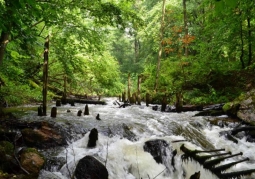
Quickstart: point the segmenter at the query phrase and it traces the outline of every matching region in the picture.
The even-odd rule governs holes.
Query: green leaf
[[[15,51],[11,51],[11,54],[12,58],[16,59],[19,58],[20,54],[19,53]]]

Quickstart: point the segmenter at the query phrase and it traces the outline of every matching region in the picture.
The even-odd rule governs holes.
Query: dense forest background
[[[167,97],[169,103],[181,100],[190,104],[205,104],[226,102],[232,100],[243,92],[251,89],[254,85],[254,75],[255,61],[253,53],[254,49],[255,6],[254,1],[230,0],[102,0],[95,1],[87,0],[0,0],[0,100],[1,104],[17,105],[42,101],[44,55],[47,50],[49,56],[48,67],[48,100],[61,96],[65,85],[68,94],[116,96],[125,91],[132,93],[137,93],[138,80],[142,83],[139,91],[143,98],[147,92],[153,97],[162,96]],[[49,48],[45,48],[45,42],[48,42]]]

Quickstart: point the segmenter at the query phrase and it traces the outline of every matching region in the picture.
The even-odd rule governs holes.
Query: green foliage
[[[0,141],[0,147],[1,149],[0,150],[6,154],[9,155],[13,155],[14,149],[14,148],[13,144],[7,141]]]
[[[120,93],[122,88],[122,85],[120,81],[120,74],[119,67],[117,61],[108,53],[106,52],[101,55],[84,56],[83,54],[78,54],[76,57],[83,61],[84,66],[83,73],[84,71],[83,78],[79,80],[77,75],[76,81],[80,81],[80,84],[85,92],[89,94],[94,92],[101,95],[103,94],[106,95],[115,95]]]
[[[5,50],[4,60],[0,59],[0,64],[1,82],[0,95],[0,101],[7,101],[9,105],[16,105],[24,103],[42,100],[42,76],[44,41],[49,34],[50,40],[49,73],[49,86],[53,89],[63,90],[64,80],[65,75],[67,78],[68,92],[72,93],[109,95],[113,95],[120,92],[122,86],[119,74],[119,65],[111,55],[106,50],[106,45],[107,33],[113,28],[117,28],[123,30],[127,27],[133,26],[138,27],[142,24],[142,21],[133,10],[132,6],[134,2],[129,0],[125,1],[87,1],[89,0],[75,1],[61,0],[57,2],[49,1],[37,1],[33,0],[15,1],[2,0],[0,3],[0,35],[7,34],[9,39],[7,46]],[[77,54],[82,54],[83,58],[79,58]],[[49,92],[48,99],[52,97],[51,92]]]
[[[206,0],[187,1],[188,36],[183,27],[183,3],[178,0],[167,1],[164,28],[164,40],[160,42],[160,28],[162,1],[133,1],[127,0],[121,1],[117,0],[93,1],[85,0],[77,1],[61,0],[57,2],[29,0],[18,1],[0,0],[0,33],[8,35],[8,44],[4,51],[4,60],[0,59],[0,97],[1,101],[6,100],[10,105],[14,105],[36,101],[40,101],[42,97],[42,75],[44,43],[46,35],[50,37],[49,75],[49,86],[63,92],[64,78],[67,77],[67,89],[68,93],[111,95],[119,94],[127,85],[127,75],[131,73],[132,85],[132,91],[136,91],[137,76],[143,74],[141,90],[143,94],[153,91],[154,87],[159,44],[163,45],[158,93],[172,95],[180,92],[184,94],[185,100],[190,103],[197,103],[201,104],[223,102],[232,99],[242,91],[248,78],[238,75],[239,79],[231,73],[239,73],[241,68],[250,71],[254,69],[253,51],[254,47],[254,24],[255,10],[253,1],[225,0],[214,1]],[[189,50],[189,54],[185,57],[184,50],[185,45]],[[54,94],[49,91],[49,100]]]

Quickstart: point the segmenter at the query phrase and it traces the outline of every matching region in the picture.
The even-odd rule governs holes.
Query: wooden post
[[[166,95],[164,95],[161,103],[161,112],[165,112],[167,104],[167,100]]]
[[[38,109],[38,116],[43,116],[42,106],[39,106]]]
[[[150,100],[150,94],[148,93],[146,93],[146,106],[149,106]]]
[[[89,115],[89,111],[88,104],[85,105],[84,115]]]
[[[58,98],[56,101],[56,106],[61,106],[61,102]]]
[[[51,112],[51,117],[56,118],[57,114],[57,108],[56,107],[52,107]]]
[[[48,78],[48,65],[49,55],[48,57],[49,51],[49,36],[47,36],[46,39],[44,46],[44,57],[43,74],[43,114],[44,116],[48,115],[46,114],[47,108],[47,94]]]

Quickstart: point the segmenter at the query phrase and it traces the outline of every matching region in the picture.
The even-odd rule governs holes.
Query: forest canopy
[[[68,94],[117,96],[126,91],[130,93],[138,93],[137,85],[139,76],[141,83],[140,95],[144,98],[147,93],[156,98],[167,97],[169,104],[179,100],[191,104],[204,104],[228,102],[254,86],[254,36],[254,1],[228,0],[155,0],[151,1],[139,0],[102,0],[96,1],[82,0],[78,1],[62,0],[20,0],[16,1],[8,0],[0,0],[0,100],[1,104],[16,105],[42,101],[43,71],[44,65],[45,40],[49,39],[48,84],[48,99],[62,97],[65,85]]]

